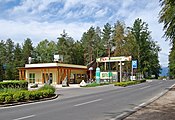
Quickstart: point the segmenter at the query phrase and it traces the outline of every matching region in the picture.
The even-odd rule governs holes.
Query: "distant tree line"
[[[157,44],[157,42],[152,40],[151,33],[148,29],[148,24],[144,22],[139,18],[135,20],[135,21],[132,27],[126,27],[124,22],[118,21],[113,25],[106,23],[102,29],[99,27],[91,27],[85,32],[83,34],[80,40],[75,40],[66,33],[65,31],[54,41],[46,39],[41,41],[35,46],[33,44],[30,38],[25,39],[21,46],[19,43],[15,43],[10,39],[0,41],[0,79],[18,79],[18,71],[17,67],[24,67],[24,65],[28,63],[28,57],[33,57],[33,63],[42,63],[53,62],[53,54],[59,54],[64,56],[64,63],[86,65],[94,60],[99,57],[114,56],[132,56],[132,58],[138,60],[138,72],[143,73],[147,77],[154,75],[158,76],[160,72],[160,66],[158,58],[158,52],[160,51],[160,47]],[[127,72],[131,72],[131,62],[126,62],[123,70],[126,70]],[[115,63],[111,64],[111,69],[118,69],[118,64]]]

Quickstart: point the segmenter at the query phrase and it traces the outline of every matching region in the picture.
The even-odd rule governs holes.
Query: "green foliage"
[[[174,0],[160,0],[160,1],[162,8],[159,14],[160,15],[159,22],[164,24],[164,28],[165,32],[164,36],[174,44],[175,40],[175,31],[174,33],[175,29],[175,20],[174,22],[175,18],[175,4]]]
[[[139,80],[135,81],[131,81],[119,82],[113,84],[116,86],[120,86],[125,87],[130,85],[139,84],[147,81],[145,80]]]
[[[33,54],[32,54],[34,51],[34,47],[32,46],[32,42],[30,38],[27,38],[24,42],[23,46],[22,47],[22,54],[23,58],[22,56],[23,65],[27,63],[28,63],[28,59],[29,57],[33,57]]]
[[[50,93],[53,94],[54,94],[55,90],[56,91],[55,87],[52,86],[48,84],[45,84],[44,86],[39,89],[40,90],[50,90]]]
[[[169,74],[171,78],[175,78],[175,59],[174,61],[175,57],[175,44],[173,44],[169,55]]]
[[[174,0],[160,0],[160,3],[162,8],[159,14],[160,15],[159,22],[164,24],[163,28],[165,32],[164,37],[171,42],[172,46],[169,56],[169,69],[170,73],[169,74],[171,78],[175,78],[175,60],[174,62],[175,56],[175,4]]]
[[[58,39],[57,46],[57,54],[63,55],[64,57],[64,63],[72,63],[75,61],[71,58],[73,57],[74,59],[73,52],[74,51],[72,51],[75,45],[75,42],[72,37],[69,37],[67,33],[65,31],[65,29],[61,35],[61,37],[56,38]]]
[[[0,89],[7,89],[11,88],[16,89],[28,89],[28,82],[23,80],[12,80],[14,81],[0,82]]]
[[[0,102],[1,104],[5,102],[5,97],[9,95],[6,93],[1,93],[0,96]]]
[[[5,97],[5,103],[9,103],[12,102],[13,99],[11,95],[9,95]]]
[[[137,44],[136,50],[136,54],[133,59],[137,59],[138,61],[138,71],[144,74],[144,77],[146,77],[150,76],[154,74],[158,79],[158,76],[160,72],[160,66],[158,58],[158,52],[160,51],[160,47],[158,46],[156,42],[153,41],[150,35],[151,32],[148,29],[148,24],[144,22],[140,19],[136,19],[133,25],[134,26],[130,28],[131,32],[132,33]]]
[[[18,91],[19,92],[15,92],[13,95],[13,99],[17,102],[20,101],[24,101],[25,97],[25,93],[27,92],[22,91]]]
[[[105,85],[109,85],[111,83],[99,83],[99,84],[95,82],[88,84],[85,86],[83,87],[95,87]]]
[[[37,90],[31,91],[16,89],[7,89],[3,91],[0,92],[0,104],[15,102],[26,101],[33,100],[37,100],[50,97],[54,95],[55,89],[54,87],[49,85],[46,85],[41,88]]]
[[[5,96],[4,96],[0,94],[0,104],[2,104],[5,100]]]
[[[35,55],[36,53],[35,58],[36,56],[35,60],[36,62],[40,62],[45,63],[52,62],[53,60],[53,56],[57,50],[57,47],[55,42],[54,41],[50,41],[50,42],[46,39],[40,42],[39,43],[36,47],[35,50]]]
[[[124,34],[125,36],[125,27],[124,23],[122,23],[119,21],[118,20],[114,27],[114,31],[113,38],[115,42],[115,48],[116,46],[115,51],[115,56],[128,56],[127,52],[122,52],[124,51],[132,49],[130,48],[126,48],[126,46],[124,46],[126,42],[125,43],[126,40]],[[127,43],[129,43],[128,41]],[[130,53],[129,55],[131,55]]]

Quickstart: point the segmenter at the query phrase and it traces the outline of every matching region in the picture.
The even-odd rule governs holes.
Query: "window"
[[[29,83],[35,83],[35,73],[30,73],[29,76]]]
[[[53,77],[52,73],[50,73],[49,78],[49,82],[51,85]]]

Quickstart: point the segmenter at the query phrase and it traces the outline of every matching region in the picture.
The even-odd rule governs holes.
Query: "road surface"
[[[141,104],[146,102],[157,95],[166,90],[175,83],[173,80],[167,81],[161,81],[155,80],[153,81],[127,87],[116,87],[111,85],[102,87],[90,88],[79,88],[59,90],[56,92],[64,94],[54,100],[22,105],[3,108],[0,108],[0,120],[113,120],[120,116],[124,113],[131,110]]]

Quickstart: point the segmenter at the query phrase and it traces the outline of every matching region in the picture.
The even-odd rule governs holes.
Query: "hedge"
[[[81,86],[84,87],[94,87],[106,85],[109,85],[111,83],[98,83],[94,82],[94,83],[87,84],[86,86]]]
[[[11,80],[13,81],[0,82],[0,89],[7,89],[11,88],[16,89],[26,89],[27,91],[28,87],[28,82],[24,80]]]
[[[142,83],[147,81],[145,80],[137,80],[136,81],[132,81],[118,82],[113,84],[116,86],[120,86],[125,87],[131,85]]]
[[[32,91],[24,90],[12,91],[11,88],[8,92],[8,90],[5,92],[1,92],[0,95],[0,104],[12,103],[24,101],[37,100],[50,97],[54,95],[55,91],[55,88],[54,87],[49,85],[46,85],[37,90]]]

